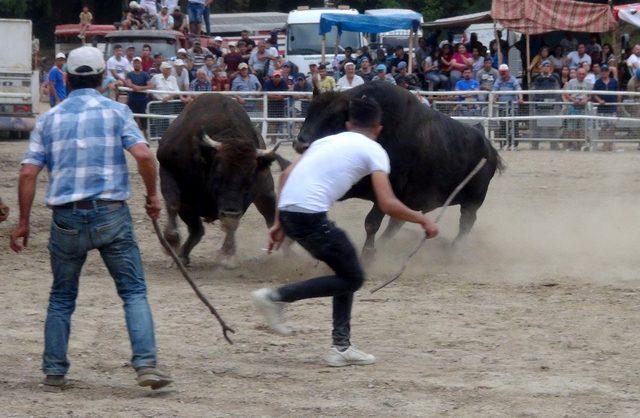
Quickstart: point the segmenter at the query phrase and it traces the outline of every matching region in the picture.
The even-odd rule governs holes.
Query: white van
[[[308,73],[310,63],[317,63],[321,62],[322,38],[319,34],[319,24],[321,14],[326,13],[357,15],[358,11],[354,9],[310,8],[301,7],[288,13],[287,25],[286,58],[296,65],[301,73]],[[348,46],[352,47],[354,51],[364,45],[364,38],[362,33],[343,31],[340,40],[340,47],[344,48]],[[333,58],[337,31],[335,27],[326,36],[326,61],[331,62]],[[339,49],[338,54],[343,50]]]
[[[403,46],[407,51],[409,46],[409,36],[412,31],[406,29],[393,30],[395,31],[386,32],[371,36],[371,41],[376,42],[384,47],[389,52],[397,46]],[[365,15],[380,17],[391,16],[413,16],[419,13],[409,9],[397,9],[389,8],[387,9],[371,9],[364,12]],[[424,22],[424,18],[420,14],[420,27]],[[422,36],[421,26],[418,30],[418,37]],[[415,44],[414,48],[418,46]]]

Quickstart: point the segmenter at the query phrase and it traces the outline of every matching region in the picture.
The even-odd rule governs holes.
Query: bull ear
[[[222,146],[222,143],[214,140],[210,137],[203,131],[202,138],[202,142],[207,146],[213,148],[217,150],[220,150]]]

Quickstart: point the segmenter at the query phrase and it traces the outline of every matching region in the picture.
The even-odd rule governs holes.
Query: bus
[[[317,63],[321,62],[322,38],[319,33],[320,14],[327,13],[358,15],[358,10],[347,8],[312,8],[301,6],[289,13],[287,20],[286,37],[286,59],[296,65],[301,73],[308,73],[310,63]],[[344,48],[348,46],[352,47],[354,51],[364,45],[364,37],[362,33],[344,31],[341,36],[338,54],[340,55]],[[331,32],[326,34],[326,60],[330,61],[335,53],[334,49],[338,30],[334,27]]]

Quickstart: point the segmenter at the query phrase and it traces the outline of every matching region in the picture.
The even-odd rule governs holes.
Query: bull
[[[390,179],[394,192],[402,202],[412,209],[427,212],[443,205],[447,197],[484,156],[488,162],[461,191],[450,205],[460,205],[459,231],[454,243],[470,232],[477,218],[477,212],[483,203],[491,180],[496,171],[504,168],[498,153],[481,130],[461,123],[437,111],[428,108],[407,90],[381,81],[375,81],[341,93],[331,92],[315,95],[308,109],[308,115],[294,144],[296,151],[301,153],[316,139],[344,131],[348,115],[348,104],[351,97],[361,97],[365,95],[378,101],[383,111],[382,121],[383,129],[378,140],[390,157],[391,168]],[[340,199],[357,198],[374,201],[374,205],[365,218],[366,239],[363,250],[365,257],[374,254],[375,237],[385,215],[376,205],[370,177],[366,176]],[[402,225],[402,221],[391,219],[381,238],[390,239]]]
[[[233,266],[236,249],[235,232],[242,216],[248,208],[253,203],[264,218],[268,228],[274,223],[276,203],[273,179],[270,170],[271,163],[276,160],[282,165],[289,163],[276,153],[277,146],[267,152],[263,138],[256,131],[243,107],[234,100],[225,96],[212,94],[200,96],[186,107],[163,135],[158,147],[157,156],[160,166],[161,191],[166,205],[168,221],[163,234],[168,243],[177,251],[184,264],[188,266],[190,253],[204,235],[203,219],[207,222],[219,221],[226,235],[219,253],[222,263]],[[178,214],[187,227],[189,234],[181,249],[177,223]]]

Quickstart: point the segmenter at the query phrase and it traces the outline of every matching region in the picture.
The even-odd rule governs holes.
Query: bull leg
[[[269,228],[275,223],[276,200],[275,196],[272,192],[267,194],[260,195],[254,200],[254,204],[258,210],[264,218],[267,226]],[[281,247],[286,258],[291,255],[292,255],[291,248],[293,241],[287,237],[283,243]]]
[[[235,235],[239,222],[240,218],[226,218],[224,217],[220,219],[222,229],[225,233],[225,239],[216,259],[216,262],[222,265],[223,267],[231,269],[237,267],[236,252],[236,244]]]
[[[388,241],[394,237],[404,224],[406,222],[401,220],[393,218],[390,218],[389,222],[385,230],[381,236],[381,240],[383,243]]]
[[[375,236],[380,227],[382,221],[385,215],[378,207],[375,203],[365,219],[365,224],[366,238],[362,253],[362,257],[365,263],[372,262],[375,255]]]
[[[167,218],[168,222],[163,233],[165,239],[174,250],[177,251],[180,245],[180,237],[177,222],[177,217],[180,206],[180,195],[179,188],[175,180],[166,170],[161,167],[160,172],[161,191],[164,199],[167,212]]]
[[[451,245],[454,245],[463,239],[471,230],[477,218],[477,211],[481,204],[471,203],[466,202],[461,204],[461,215],[459,223],[459,232]]]
[[[180,212],[180,216],[187,226],[188,227],[189,235],[181,249],[180,254],[180,258],[185,266],[189,265],[190,260],[189,257],[191,251],[201,240],[204,234],[204,227],[200,218],[197,214]]]

